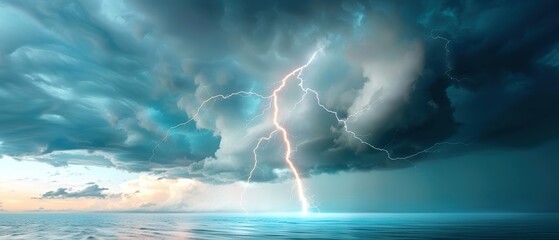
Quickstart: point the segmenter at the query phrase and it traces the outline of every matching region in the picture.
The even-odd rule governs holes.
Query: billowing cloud
[[[109,189],[105,188],[101,188],[96,184],[90,184],[82,189],[73,191],[72,189],[66,188],[58,188],[57,190],[44,193],[41,197],[43,199],[56,199],[77,198],[104,198],[110,195],[103,193],[103,192]]]
[[[204,181],[231,182],[245,179],[252,166],[254,144],[272,130],[268,100],[252,96],[242,96],[209,102],[190,123],[170,131],[168,139],[158,146],[169,128],[193,117],[204,100],[215,95],[251,90],[267,97],[284,74],[304,63],[315,50],[322,49],[315,60],[303,74],[306,86],[315,89],[320,96],[320,103],[348,120],[348,128],[373,145],[384,148],[395,158],[425,150],[438,142],[475,141],[471,146],[440,146],[430,152],[453,151],[459,154],[484,148],[533,147],[555,139],[559,132],[557,108],[559,85],[557,38],[559,24],[554,21],[558,7],[554,1],[512,3],[479,1],[456,2],[300,1],[235,2],[231,1],[168,1],[164,4],[147,1],[108,1],[13,1],[0,3],[0,117],[0,154],[22,159],[42,161],[57,166],[76,164],[116,167],[130,171],[149,171],[170,177],[188,177]],[[430,158],[430,153],[422,154],[407,161],[391,161],[385,153],[362,144],[346,132],[332,114],[319,107],[313,95],[304,97],[294,78],[281,94],[281,120],[291,134],[296,150],[293,157],[304,176],[322,173],[406,167],[414,161]],[[253,181],[279,181],[291,177],[282,159],[282,146],[279,139],[273,138],[259,149],[259,165]],[[72,194],[67,188],[49,192],[53,196]]]
[[[198,187],[199,188],[200,183],[190,179],[160,179],[156,177],[148,176],[141,176],[140,178],[123,183],[121,185],[122,190],[121,197],[117,202],[108,208],[125,209],[136,209],[142,211],[183,211],[190,208],[189,204],[186,203],[192,192],[195,192]]]

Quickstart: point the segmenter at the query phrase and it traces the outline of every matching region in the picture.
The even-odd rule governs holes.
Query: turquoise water
[[[0,214],[0,239],[242,239],[427,239],[559,239],[559,214],[319,214],[303,217],[299,215],[265,214],[208,214],[130,213],[33,213],[11,214]]]

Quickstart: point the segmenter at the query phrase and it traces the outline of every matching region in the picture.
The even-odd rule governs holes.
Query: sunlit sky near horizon
[[[559,212],[559,163],[556,152],[559,147],[559,44],[558,1],[236,1],[122,0],[0,1],[0,212],[45,211],[210,212],[298,212],[308,206],[311,212]],[[285,161],[288,145],[293,168]]]

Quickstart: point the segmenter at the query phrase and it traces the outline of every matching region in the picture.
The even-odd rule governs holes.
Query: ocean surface
[[[162,213],[21,213],[17,214],[4,213],[0,215],[0,239],[265,239],[442,239],[559,239],[559,214],[402,214],[311,214],[304,217],[298,214],[194,214],[182,213],[178,214]]]

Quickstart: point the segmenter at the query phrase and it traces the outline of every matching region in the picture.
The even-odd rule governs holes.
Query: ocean
[[[559,239],[559,214],[521,214],[491,213],[477,214],[471,213],[449,214],[311,214],[307,216],[296,214],[213,214],[169,213],[0,213],[0,239],[471,239]]]

